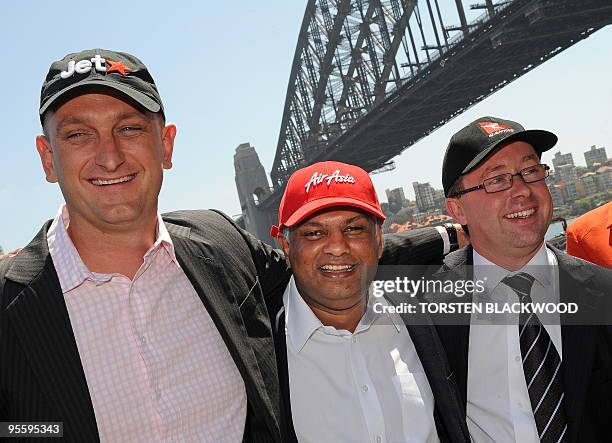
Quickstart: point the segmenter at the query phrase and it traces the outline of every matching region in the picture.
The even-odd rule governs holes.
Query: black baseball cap
[[[542,153],[552,148],[557,143],[558,137],[551,132],[543,130],[526,130],[518,122],[488,116],[477,119],[453,135],[447,148],[443,162],[442,178],[444,193],[448,197],[449,190],[459,177],[474,169],[492,153],[498,148],[515,141],[522,141],[532,145],[540,158]]]
[[[110,88],[126,96],[149,111],[155,113],[159,112],[164,113],[163,105],[154,81],[145,65],[137,58],[130,54],[102,49],[92,49],[70,54],[59,60],[52,63],[41,90],[39,114],[42,122],[44,113],[53,105],[61,103],[63,99],[77,95],[81,92],[93,88]]]

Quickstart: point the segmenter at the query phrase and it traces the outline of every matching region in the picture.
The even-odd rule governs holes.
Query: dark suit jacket
[[[561,315],[562,355],[566,413],[568,421],[567,442],[597,442],[610,441],[612,434],[612,326],[600,323],[610,318],[612,311],[612,271],[570,256],[551,247],[557,258],[559,267],[560,302],[576,302],[584,318],[598,318],[599,325],[574,324],[566,315]],[[468,355],[469,337],[469,314],[462,314],[456,318],[464,326],[438,325],[437,329],[446,350],[452,371],[460,390],[464,418],[467,398]],[[472,250],[469,246],[448,255],[445,259],[443,267],[434,275],[440,280],[471,279]],[[437,294],[427,298],[450,301],[442,295]],[[467,296],[462,301],[471,302],[471,296]]]
[[[164,221],[174,243],[177,259],[216,325],[243,378],[246,388],[248,405],[244,440],[255,442],[285,441],[285,424],[282,415],[274,340],[264,297],[268,299],[281,298],[290,275],[281,254],[241,230],[228,217],[213,211],[182,211],[164,215]],[[51,222],[47,222],[33,240],[15,258],[0,260],[0,421],[63,421],[65,441],[86,442],[99,440],[98,430],[86,380],[57,275],[47,247],[46,234]],[[433,229],[419,232],[411,236],[398,236],[387,241],[386,256],[390,260],[411,260],[417,256],[427,261],[441,256],[442,240]]]
[[[245,440],[266,442],[281,441],[278,378],[270,324],[263,299],[263,291],[274,294],[276,286],[290,278],[282,255],[242,234],[223,215],[210,211],[186,211],[167,215],[165,219],[180,264],[216,325],[244,380],[248,401]],[[0,261],[0,417],[2,421],[63,421],[66,441],[99,441],[96,421],[85,377],[57,275],[47,248],[46,233],[49,226],[48,222],[31,243],[13,259]]]

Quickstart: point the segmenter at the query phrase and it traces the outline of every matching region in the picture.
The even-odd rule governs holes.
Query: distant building
[[[572,164],[564,164],[556,167],[555,172],[555,176],[559,182],[560,181],[566,183],[576,182],[578,178],[576,167]]]
[[[387,189],[386,188],[385,194],[386,192],[387,200],[388,202],[395,201],[402,203],[405,199],[406,200],[404,192],[403,187],[397,187],[399,188]]]
[[[442,217],[451,218],[442,213],[441,209],[433,209],[426,212],[421,212],[414,215],[414,220],[415,222],[424,226],[428,225],[428,222],[433,218],[438,218]]]
[[[557,152],[552,160],[554,168],[556,171],[560,166],[567,165],[575,166],[572,154],[571,153],[565,154],[561,154],[561,152]]]
[[[592,172],[587,173],[580,177],[579,182],[583,189],[583,195],[586,196],[594,194],[600,191],[596,178],[596,174]]]
[[[443,190],[439,189],[441,190],[436,189],[435,191],[434,189],[434,199],[435,207],[442,210],[444,212],[446,212],[446,207],[445,202],[446,198]]]
[[[603,166],[596,170],[597,175],[602,187],[601,190],[608,190],[612,189],[612,166]]]
[[[579,196],[578,191],[577,184],[576,180],[572,182],[566,182],[564,186],[564,198],[566,202],[576,200]]]
[[[451,223],[455,221],[448,215],[444,214],[435,214],[430,216],[425,220],[426,227],[427,226],[440,226],[446,223]],[[439,211],[434,211],[437,212]]]
[[[413,182],[413,187],[415,195],[416,201],[417,206],[420,212],[425,212],[432,209],[436,208],[436,197],[434,188],[428,183],[423,183]]]
[[[551,185],[553,186],[549,186],[549,188],[552,198],[554,208],[555,207],[559,207],[563,205],[565,201],[564,199],[563,192],[563,187],[559,185]]]
[[[391,189],[386,189],[385,193],[387,198],[389,211],[393,213],[398,212],[402,208],[406,206],[408,201],[405,197],[404,191],[402,187]]]
[[[607,155],[605,147],[598,148],[594,145],[592,145],[589,151],[584,151],[584,156],[587,167],[592,167],[594,163],[598,163],[602,165],[606,163],[607,159]]]

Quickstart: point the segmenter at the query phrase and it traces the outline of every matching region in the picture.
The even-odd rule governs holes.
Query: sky
[[[37,112],[40,88],[51,62],[71,52],[93,48],[104,48],[129,52],[140,58],[154,76],[164,103],[167,119],[178,126],[172,169],[166,172],[160,199],[160,212],[178,209],[216,208],[235,216],[240,210],[234,179],[233,156],[238,145],[247,141],[255,146],[266,171],[270,171],[275,153],[290,72],[306,0],[284,0],[219,2],[177,1],[171,4],[139,1],[72,2],[61,0],[50,1],[1,2],[0,52],[3,68],[0,72],[0,128],[2,135],[0,171],[0,244],[6,251],[27,244],[46,220],[54,217],[63,200],[58,185],[46,183],[34,143],[35,136],[41,131]],[[608,147],[608,155],[612,157],[612,59],[609,48],[612,41],[612,27],[608,26],[553,58],[470,109],[397,157],[396,170],[372,176],[382,201],[385,189],[403,186],[408,197],[413,197],[412,181],[429,182],[436,188],[441,188],[440,168],[445,147],[453,133],[480,116],[490,115],[517,120],[526,127],[552,130],[559,136],[558,148],[563,152],[573,152],[576,164],[584,164],[583,152],[593,145]],[[549,163],[556,148],[543,156]],[[455,4],[450,0],[441,0],[440,4]]]

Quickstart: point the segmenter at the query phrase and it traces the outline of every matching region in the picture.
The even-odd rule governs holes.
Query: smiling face
[[[163,169],[170,169],[176,127],[172,125],[164,126],[161,118],[157,114],[146,113],[111,95],[90,93],[78,96],[66,102],[45,119],[45,136],[37,137],[36,144],[48,182],[59,182],[69,212],[71,227],[76,226],[95,228],[102,232],[141,229],[155,222],[157,210],[157,201],[162,182]]]
[[[329,312],[343,311],[365,303],[367,299],[367,290],[376,272],[378,261],[382,252],[382,239],[380,225],[369,215],[357,209],[336,207],[318,212],[290,231],[288,243],[283,236],[279,236],[279,241],[292,269],[298,290],[304,299],[311,307]]]
[[[511,188],[497,193],[486,193],[483,189],[465,194],[459,198],[447,198],[447,206],[451,215],[462,224],[469,226],[470,240],[476,250],[480,254],[496,264],[507,267],[519,267],[528,262],[535,254],[544,241],[544,236],[552,218],[552,202],[550,193],[544,180],[527,184],[518,176],[514,176]],[[517,173],[522,169],[539,163],[539,158],[531,145],[520,140],[502,147],[476,169],[462,176],[463,189],[479,185],[486,179],[505,173]]]

